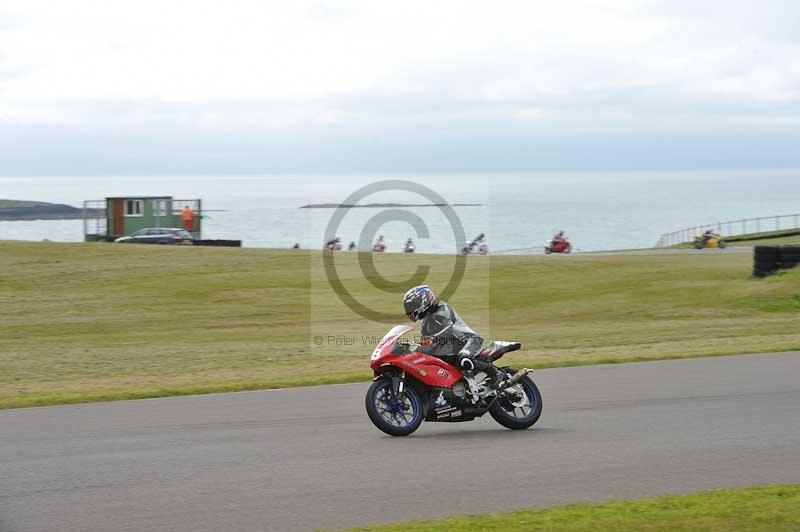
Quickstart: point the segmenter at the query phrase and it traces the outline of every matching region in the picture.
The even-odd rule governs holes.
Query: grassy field
[[[380,526],[351,528],[349,532],[421,532],[454,531],[464,532],[479,531],[543,531],[574,532],[604,531],[625,532],[677,532],[681,531],[728,532],[797,532],[800,528],[800,484],[753,488],[717,490],[688,495],[668,496],[640,500],[615,502],[591,505],[587,504],[563,506],[546,509],[531,509],[499,514],[488,514],[469,516],[457,516],[435,521],[411,521]]]
[[[370,336],[380,337],[390,325],[364,320],[344,306],[328,284],[317,252],[286,250],[0,242],[0,408],[354,381],[369,378]],[[800,270],[787,271],[760,281],[750,277],[750,254],[708,254],[640,256],[470,257],[464,280],[450,300],[469,323],[486,337],[523,341],[523,351],[506,356],[512,364],[537,367],[800,349]],[[428,282],[440,292],[450,276],[454,257],[389,254],[375,257],[378,272],[399,283],[422,264],[431,266]],[[381,292],[363,277],[356,254],[337,253],[336,264],[343,283],[355,297],[380,311],[397,312],[401,295]]]

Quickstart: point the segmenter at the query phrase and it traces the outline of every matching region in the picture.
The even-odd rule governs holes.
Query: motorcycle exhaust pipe
[[[509,388],[515,386],[523,378],[529,373],[533,371],[532,369],[524,368],[515,373],[511,378],[504,383],[503,388]]]

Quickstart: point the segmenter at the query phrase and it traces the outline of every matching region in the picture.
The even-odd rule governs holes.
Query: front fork
[[[399,404],[404,396],[405,384],[406,372],[404,371],[399,375],[393,374],[391,378],[392,388],[392,398]]]

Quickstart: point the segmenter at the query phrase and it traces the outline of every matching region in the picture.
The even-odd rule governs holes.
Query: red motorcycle
[[[571,243],[566,239],[559,240],[554,240],[546,242],[544,250],[546,254],[555,253],[570,253],[572,249]]]
[[[407,325],[396,325],[384,336],[372,353],[370,364],[375,376],[365,398],[365,404],[368,416],[378,429],[393,436],[405,436],[411,434],[425,421],[452,422],[470,421],[488,412],[500,424],[510,429],[525,429],[535,424],[541,415],[542,405],[541,394],[532,379],[528,376],[530,369],[515,370],[509,367],[499,367],[506,377],[498,389],[491,384],[491,378],[483,371],[467,376],[456,367],[439,358],[417,351],[419,344],[401,342],[400,338],[414,328]],[[494,342],[477,356],[492,364],[506,353],[520,349],[521,344],[512,342]]]

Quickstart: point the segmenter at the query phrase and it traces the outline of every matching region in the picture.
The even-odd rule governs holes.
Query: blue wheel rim
[[[538,398],[531,384],[526,380],[522,380],[521,385],[525,394],[528,398],[529,404],[524,407],[516,407],[508,400],[504,401],[501,405],[506,413],[509,416],[522,421],[532,417],[537,410],[538,406]],[[506,403],[510,408],[506,408]]]
[[[403,401],[399,401],[391,399],[391,382],[385,381],[375,389],[373,396],[373,405],[380,418],[386,423],[396,428],[405,429],[410,427],[417,423],[421,415],[421,410],[418,397],[413,391],[405,391]]]

